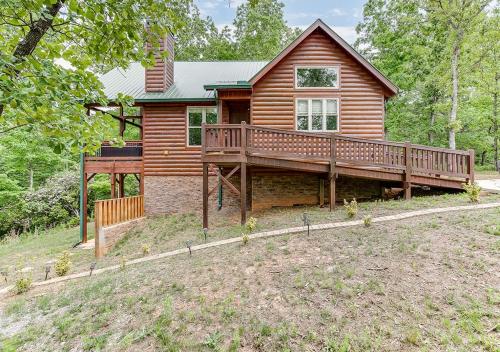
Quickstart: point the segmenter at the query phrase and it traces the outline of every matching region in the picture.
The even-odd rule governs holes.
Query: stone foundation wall
[[[301,173],[252,173],[252,179],[248,181],[247,187],[248,193],[247,197],[249,210],[258,210],[278,206],[310,205],[319,204],[320,196],[320,175]],[[145,211],[146,215],[195,212],[201,214],[202,208],[202,176],[145,176]],[[380,196],[381,190],[380,181],[359,179],[347,177],[338,177],[336,185],[336,193],[337,201],[354,198],[365,199]],[[233,194],[228,187],[223,184],[223,207],[221,211],[217,211],[217,190],[209,198],[209,210],[210,214],[221,216],[229,216],[237,219],[239,215],[239,197]],[[329,196],[329,182],[324,180],[324,201],[328,204]],[[238,190],[240,187],[239,175],[235,175],[229,180]],[[212,175],[209,179],[209,191],[217,184],[217,178]]]
[[[147,215],[196,212],[197,213],[202,211],[202,196],[203,180],[201,176],[146,176],[144,179],[144,188],[145,214]],[[239,207],[239,198],[231,192],[227,186],[223,185],[223,207],[221,212],[225,212],[232,208],[231,212],[238,211]],[[217,211],[217,189],[209,196],[209,208],[210,212]],[[217,184],[217,177],[209,176],[209,191]],[[231,183],[238,189],[240,188],[238,175],[230,178]]]
[[[321,176],[312,174],[298,173],[285,175],[275,174],[255,174],[252,178],[252,210],[258,210],[278,206],[310,205],[319,204],[320,200],[320,184]],[[338,177],[336,184],[336,195],[337,201],[354,198],[361,199],[366,199],[381,196],[381,186],[379,181],[352,178],[348,177]],[[329,201],[329,182],[324,178],[324,199],[325,203]]]
[[[122,238],[125,233],[144,219],[145,218],[139,218],[125,222],[112,225],[98,229],[95,239],[95,256],[98,258],[103,256],[107,254],[120,238]]]

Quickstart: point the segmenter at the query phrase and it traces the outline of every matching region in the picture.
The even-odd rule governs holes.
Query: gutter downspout
[[[80,228],[80,242],[82,242],[83,241],[84,221],[85,214],[83,214],[84,204],[84,193],[83,195],[84,189],[84,158],[83,147],[82,145],[80,152],[80,197],[79,201],[80,211],[80,222],[79,220]]]

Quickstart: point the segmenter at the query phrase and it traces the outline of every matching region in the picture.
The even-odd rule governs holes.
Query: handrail
[[[342,163],[360,166],[381,168],[385,171],[437,177],[444,175],[473,181],[474,177],[474,152],[433,147],[406,143],[358,138],[340,135],[335,133],[294,131],[250,125],[244,124],[202,124],[202,154],[216,153],[266,155],[271,155],[285,159],[301,159],[314,160],[319,162]],[[332,158],[332,149],[335,154]]]
[[[85,153],[85,157],[94,159],[96,158],[100,158],[104,160],[104,158],[142,158],[143,150],[143,140],[137,140],[135,141],[125,141],[125,146],[119,146],[115,145],[108,141],[102,142],[101,147],[93,153]]]

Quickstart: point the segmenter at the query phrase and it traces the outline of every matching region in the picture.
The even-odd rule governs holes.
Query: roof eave
[[[135,99],[133,100],[137,103],[141,103],[162,102],[174,102],[172,103],[179,102],[214,102],[217,100],[214,98],[150,98],[148,99]]]

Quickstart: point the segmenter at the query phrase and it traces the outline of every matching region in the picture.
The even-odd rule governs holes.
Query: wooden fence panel
[[[101,200],[95,202],[95,209],[94,213],[95,223],[95,249],[96,257],[102,257],[105,245],[102,236],[102,228],[144,217],[144,198],[143,194],[138,196]]]

